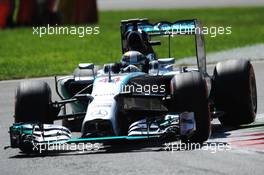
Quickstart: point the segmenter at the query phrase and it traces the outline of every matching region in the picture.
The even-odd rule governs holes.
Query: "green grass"
[[[227,8],[205,9],[181,9],[159,10],[116,11],[108,11],[100,12],[100,21],[98,25],[100,28],[100,34],[95,36],[87,36],[83,38],[76,36],[64,36],[60,35],[46,36],[40,38],[36,35],[32,35],[32,28],[9,29],[0,31],[0,79],[7,79],[44,76],[59,74],[67,74],[72,72],[79,62],[93,62],[97,64],[102,64],[108,62],[119,61],[121,57],[119,23],[121,19],[148,17],[153,22],[164,20],[171,21],[196,18],[202,21],[203,26],[232,26],[232,35],[219,35],[214,38],[206,35],[206,48],[207,52],[211,52],[264,42],[264,7],[248,7],[246,8]],[[173,43],[173,56],[180,58],[187,56],[192,56],[194,53],[194,46],[189,39],[177,38],[177,45]],[[162,48],[158,48],[159,56],[167,56],[166,41]]]

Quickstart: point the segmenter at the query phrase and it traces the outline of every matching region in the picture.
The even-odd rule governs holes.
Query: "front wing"
[[[109,144],[118,142],[131,141],[154,141],[170,139],[179,139],[183,136],[190,136],[195,130],[195,125],[194,114],[191,112],[187,112],[177,115],[167,115],[163,121],[156,122],[145,120],[141,120],[134,123],[129,127],[129,132],[127,136],[113,136],[101,137],[77,138],[73,138],[70,130],[63,126],[48,124],[17,123],[16,123],[11,126],[9,131],[10,135],[11,148],[18,148],[22,150],[26,150],[35,151],[31,149],[43,146],[46,148],[50,145],[59,144],[86,143],[100,143]]]

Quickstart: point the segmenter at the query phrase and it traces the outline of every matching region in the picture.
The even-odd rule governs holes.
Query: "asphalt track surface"
[[[117,10],[138,9],[153,9],[182,8],[191,8],[218,7],[228,7],[249,6],[259,6],[264,5],[264,1],[262,0],[209,0],[99,0],[97,1],[98,5],[98,9],[101,10]]]
[[[261,114],[264,113],[264,62],[253,62],[256,75],[258,92],[258,117],[254,124],[240,128],[222,128],[215,120],[213,127],[214,132],[204,147],[199,150],[182,150],[176,149],[177,143],[165,146],[152,144],[148,145],[123,145],[110,151],[102,150],[96,152],[92,151],[78,152],[56,152],[35,156],[27,156],[20,153],[18,149],[8,149],[4,150],[3,147],[9,145],[8,127],[13,123],[14,95],[15,87],[22,80],[0,81],[0,175],[8,174],[12,175],[19,174],[31,174],[35,175],[48,174],[126,174],[214,174],[263,174],[264,170],[263,162],[264,160],[264,116]],[[54,88],[54,81],[50,78],[40,78],[46,81]],[[55,96],[54,99],[59,98]]]

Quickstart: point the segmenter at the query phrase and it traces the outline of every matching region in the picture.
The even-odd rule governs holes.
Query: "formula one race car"
[[[202,143],[209,138],[211,131],[211,120],[217,117],[223,125],[229,125],[234,126],[251,123],[255,120],[257,109],[257,95],[254,71],[251,63],[247,60],[233,60],[217,63],[212,76],[207,73],[204,40],[202,32],[200,24],[197,20],[187,20],[177,21],[173,23],[163,22],[152,24],[146,19],[121,20],[121,39],[123,56],[120,62],[106,65],[99,70],[92,63],[81,63],[71,76],[55,77],[56,91],[61,100],[52,102],[50,86],[45,82],[39,81],[24,81],[18,86],[15,99],[15,122],[10,128],[11,148],[19,148],[25,152],[34,152],[35,145],[54,143],[99,142],[108,143],[114,141],[155,140],[176,140],[180,139],[186,142]],[[167,37],[170,42],[172,34],[176,37],[180,35],[193,36],[195,40],[197,61],[197,68],[181,67],[174,68],[175,58],[158,58],[152,46],[161,45],[161,41],[151,40],[158,36]],[[81,138],[72,138],[71,131],[81,131]],[[62,120],[62,126],[52,124],[56,120]]]

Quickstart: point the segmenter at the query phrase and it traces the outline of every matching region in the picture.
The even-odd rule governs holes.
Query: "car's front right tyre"
[[[20,122],[29,123],[47,123],[45,124],[53,123],[54,117],[51,106],[51,90],[49,86],[46,82],[40,81],[22,81],[17,88],[15,98],[15,115],[14,115],[16,123]]]
[[[176,74],[172,80],[171,80],[172,102],[170,106],[170,110],[176,112],[194,112],[195,118],[196,129],[194,133],[185,141],[197,143],[201,143],[207,140],[211,133],[211,116],[209,108],[208,95],[207,85],[205,80],[199,72],[185,72],[187,73]]]

